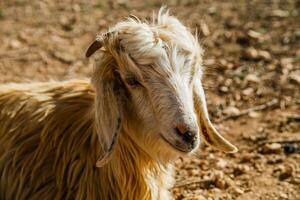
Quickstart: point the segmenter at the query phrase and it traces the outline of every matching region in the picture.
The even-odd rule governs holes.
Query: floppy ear
[[[197,115],[198,121],[199,127],[200,125],[201,134],[202,138],[206,141],[206,143],[213,147],[222,151],[227,152],[233,153],[237,151],[238,149],[218,133],[218,132],[214,127],[211,122],[209,118],[206,104],[205,95],[201,82],[200,78],[197,78],[194,83],[194,89],[193,93],[194,97],[194,104]]]
[[[96,166],[100,167],[106,164],[110,159],[117,141],[121,122],[119,94],[120,88],[119,78],[115,71],[113,64],[114,62],[113,56],[106,52],[102,57],[100,62],[93,73],[92,82],[94,86],[96,91],[95,108],[95,127],[101,147],[101,154],[97,161]],[[109,39],[109,33],[105,33],[97,37],[95,41],[91,44],[87,50],[86,55],[88,57],[90,56],[103,46],[104,42]]]
[[[104,77],[104,73],[99,78],[92,80],[96,88],[95,113],[95,126],[98,137],[101,147],[101,154],[97,161],[96,166],[100,167],[106,164],[110,159],[117,141],[119,133],[120,125],[121,125],[120,106],[118,94],[117,82],[109,78]]]

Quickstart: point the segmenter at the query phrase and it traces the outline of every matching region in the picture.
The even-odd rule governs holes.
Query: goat
[[[99,35],[87,50],[86,56],[89,57],[97,51],[101,57],[92,74],[91,83],[87,80],[72,80],[61,82],[54,82],[19,84],[0,84],[0,199],[7,200],[43,199],[110,200],[114,199],[123,200],[151,200],[158,199],[163,200],[172,199],[168,190],[174,182],[172,175],[172,162],[180,156],[190,155],[199,147],[201,137],[210,145],[225,152],[233,152],[237,149],[220,135],[209,120],[201,79],[202,71],[202,50],[195,36],[175,18],[162,9],[152,24],[133,18],[120,22],[103,34]]]

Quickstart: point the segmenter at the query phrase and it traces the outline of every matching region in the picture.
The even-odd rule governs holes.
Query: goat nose
[[[183,140],[188,143],[193,143],[196,139],[197,136],[196,135],[194,132],[189,130],[189,126],[185,124],[178,124],[175,129],[178,136],[179,134],[180,138],[181,136]]]

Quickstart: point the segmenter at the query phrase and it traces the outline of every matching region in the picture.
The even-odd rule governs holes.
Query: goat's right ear
[[[208,113],[206,104],[204,91],[199,77],[195,79],[194,84],[194,101],[195,109],[197,114],[198,120],[199,125],[201,129],[200,133],[203,138],[207,143],[213,147],[223,151],[225,152],[232,153],[237,152],[238,149],[232,144],[218,133],[218,132],[214,127],[211,122],[208,116]]]
[[[103,46],[103,39],[99,37],[97,37],[94,42],[90,45],[86,52],[86,57],[90,57],[92,55],[99,49]]]

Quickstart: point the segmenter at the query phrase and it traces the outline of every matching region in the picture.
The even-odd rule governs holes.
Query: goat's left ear
[[[236,152],[238,149],[218,133],[218,132],[214,127],[211,122],[208,115],[207,107],[205,98],[205,94],[202,86],[200,78],[196,78],[196,80],[194,80],[194,87],[193,91],[194,99],[194,104],[197,115],[198,121],[199,127],[200,125],[201,134],[202,138],[211,146],[222,151],[232,153]]]
[[[119,89],[118,85],[117,85],[116,81],[111,78],[106,78],[106,76],[102,74],[101,76],[99,73],[99,77],[93,79],[93,84],[97,86],[95,87],[96,91],[95,110],[95,127],[101,147],[101,154],[97,161],[96,166],[101,167],[110,161],[112,157],[119,136],[121,123],[121,111],[118,93]],[[103,72],[105,74],[105,68]]]

